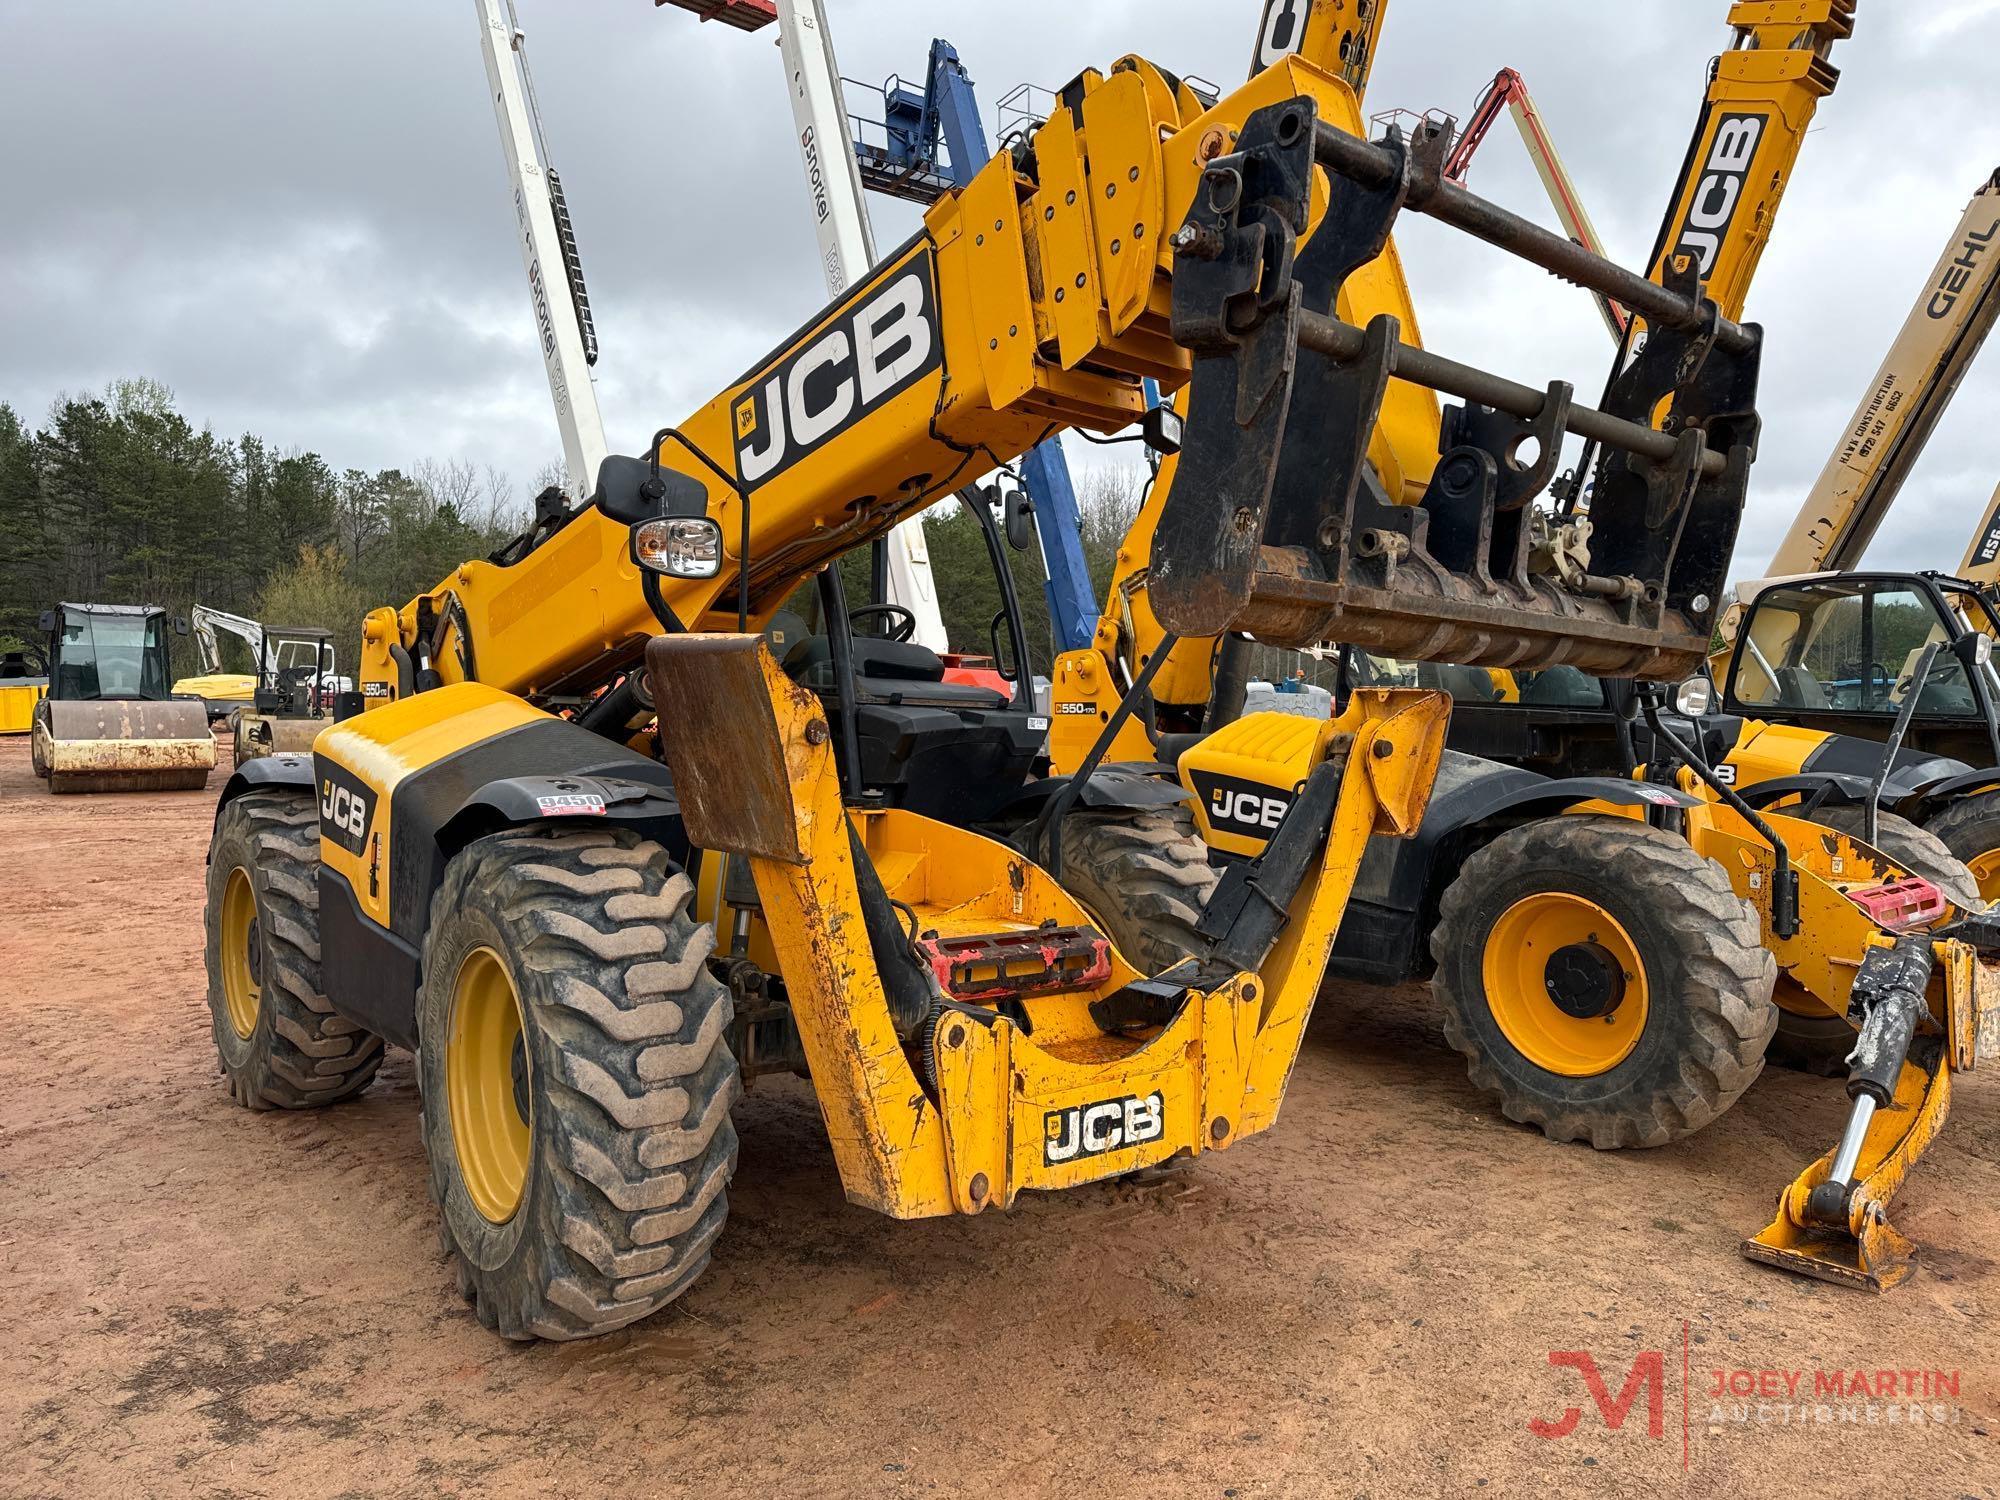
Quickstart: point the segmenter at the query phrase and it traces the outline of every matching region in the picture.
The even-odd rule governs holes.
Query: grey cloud
[[[468,0],[360,0],[335,8],[282,0],[0,1],[0,138],[10,142],[10,214],[0,242],[0,396],[35,419],[51,395],[141,373],[168,381],[196,419],[369,467],[462,457],[528,478],[556,452]],[[628,446],[712,393],[823,301],[774,45],[636,0],[517,0],[588,267],[605,348],[599,387],[613,441]],[[1755,573],[1812,479],[1976,181],[2000,156],[1985,63],[2000,49],[2000,4],[1958,0],[1919,24],[1886,0],[1864,0],[1839,91],[1822,109],[1749,308],[1768,330],[1764,446],[1737,572]],[[1368,106],[1465,110],[1500,64],[1524,71],[1611,248],[1635,261],[1647,250],[1694,118],[1707,60],[1726,38],[1723,0],[1552,0],[1532,6],[1477,0],[1394,0]],[[932,34],[957,43],[989,109],[1017,81],[1052,84],[1132,50],[1228,85],[1245,70],[1257,4],[1050,0],[956,6],[905,0],[829,0],[845,72],[861,80],[918,72]],[[1402,237],[1425,336],[1434,347],[1539,382],[1560,376],[1592,388],[1609,360],[1602,328],[1582,294],[1420,223]],[[1950,564],[2000,471],[1988,429],[2000,385],[2000,359],[1969,378],[1874,556],[1887,564]],[[1538,183],[1504,125],[1475,169],[1480,190],[1547,219]],[[876,208],[885,247],[914,224],[907,209]]]

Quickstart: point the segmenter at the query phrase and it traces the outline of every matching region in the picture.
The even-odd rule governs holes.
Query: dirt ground
[[[1803,1479],[1836,1494],[2000,1495],[2000,1075],[1964,1081],[1949,1125],[1900,1201],[1898,1223],[1925,1247],[1915,1280],[1880,1298],[1788,1277],[1739,1259],[1738,1238],[1764,1223],[1777,1189],[1838,1130],[1838,1086],[1771,1071],[1725,1121],[1675,1148],[1614,1156],[1550,1144],[1490,1111],[1439,1039],[1423,992],[1333,991],[1321,1002],[1277,1129],[1159,1185],[1099,1187],[971,1220],[897,1224],[843,1204],[810,1093],[762,1083],[744,1104],[731,1221],[709,1274],[684,1301],[640,1327],[587,1345],[512,1347],[482,1331],[453,1292],[425,1195],[410,1058],[396,1053],[361,1101],[318,1114],[253,1115],[231,1106],[214,1069],[201,964],[202,866],[213,798],[194,794],[55,799],[31,779],[23,740],[0,747],[0,1494],[24,1496],[650,1494],[1308,1496],[1772,1494]],[[1614,1431],[1562,1350],[1592,1355],[1614,1408],[1629,1371],[1653,1372]],[[1816,1384],[1859,1372],[1880,1397],[1814,1396]],[[1579,1409],[1567,1437],[1529,1429]]]

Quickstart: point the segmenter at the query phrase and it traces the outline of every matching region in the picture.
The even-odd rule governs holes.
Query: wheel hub
[[[1544,986],[1551,1000],[1564,1014],[1580,1019],[1594,1019],[1611,1015],[1623,1000],[1625,992],[1624,973],[1615,955],[1602,944],[1590,939],[1562,946],[1550,958],[1544,973]]]
[[[238,1037],[247,1039],[255,1032],[261,1007],[261,932],[256,896],[248,871],[239,865],[229,871],[221,908],[219,944],[222,998],[228,1024]]]
[[[1481,957],[1481,983],[1489,1012],[1506,1043],[1533,1065],[1564,1078],[1596,1077],[1613,1070],[1633,1053],[1646,1029],[1650,1011],[1646,965],[1632,933],[1598,902],[1569,891],[1545,888],[1516,899],[1494,922]]]
[[[446,1087],[456,1167],[463,1187],[475,1210],[495,1225],[509,1222],[521,1206],[530,1173],[532,1134],[532,1061],[526,1045],[522,1006],[505,961],[493,949],[480,947],[468,954],[455,977],[445,1048]]]

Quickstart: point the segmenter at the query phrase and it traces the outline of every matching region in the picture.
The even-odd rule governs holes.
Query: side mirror
[[[185,636],[190,633],[190,624],[186,617],[176,616],[173,620],[173,628],[176,635]]]
[[[1019,487],[1001,491],[1001,502],[1004,531],[1010,546],[1016,551],[1023,552],[1034,550],[1038,544],[1037,526],[1032,499]]]
[[[1686,679],[1677,686],[1673,700],[1676,713],[1690,719],[1702,717],[1714,709],[1715,691],[1712,683],[1704,675]]]
[[[39,615],[38,628],[42,634],[51,634],[56,628],[56,615],[54,610],[45,610]]]
[[[1990,664],[1993,657],[1993,639],[1981,631],[1974,631],[1960,636],[1951,643],[1951,651],[1969,674]]]

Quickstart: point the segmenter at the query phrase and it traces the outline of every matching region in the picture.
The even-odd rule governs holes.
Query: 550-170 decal
[[[853,297],[803,344],[757,374],[731,408],[738,474],[744,487],[752,490],[786,471],[820,445],[847,430],[942,364],[942,342],[938,326],[932,252],[925,246]]]

